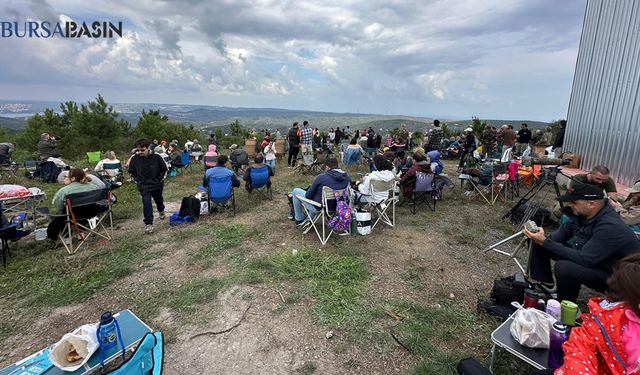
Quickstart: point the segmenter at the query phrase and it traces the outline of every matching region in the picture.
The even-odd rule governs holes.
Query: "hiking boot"
[[[164,220],[166,216],[165,217],[165,213],[164,211],[160,211],[159,214],[159,218],[160,220]]]
[[[144,232],[147,234],[151,234],[152,233],[154,229],[152,225],[150,224],[146,224],[144,228]]]

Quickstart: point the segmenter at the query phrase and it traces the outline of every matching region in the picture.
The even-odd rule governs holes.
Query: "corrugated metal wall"
[[[628,0],[588,0],[580,44],[568,113],[564,150],[579,153],[582,157],[581,168],[587,170],[599,164],[609,167],[612,176],[621,183],[631,186],[640,176],[640,1]]]

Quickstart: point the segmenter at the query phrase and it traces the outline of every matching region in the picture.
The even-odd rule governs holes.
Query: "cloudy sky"
[[[183,0],[171,1],[3,0],[0,6],[1,21],[18,21],[22,28],[25,21],[124,21],[124,37],[109,39],[25,38],[0,38],[0,99],[65,100],[87,101],[100,93],[110,102],[144,102],[278,108],[445,117],[451,119],[479,118],[522,119],[546,121],[566,117],[586,0],[432,0],[412,1],[390,0]]]

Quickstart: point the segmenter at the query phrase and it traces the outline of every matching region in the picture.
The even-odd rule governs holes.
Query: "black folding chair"
[[[416,180],[415,187],[409,200],[412,205],[412,213],[415,214],[419,205],[423,203],[433,211],[435,211],[437,199],[437,190],[435,186],[434,179],[435,175],[432,173],[416,172]]]
[[[93,235],[100,237],[106,240],[111,240],[113,228],[112,209],[112,202],[110,189],[109,188],[95,190],[67,195],[65,203],[65,214],[48,215],[54,218],[64,218],[65,222],[64,227],[57,238],[63,245],[69,254],[75,254],[86,241]]]

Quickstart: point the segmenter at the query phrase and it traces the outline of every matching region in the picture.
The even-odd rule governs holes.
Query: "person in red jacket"
[[[624,258],[617,263],[611,276],[608,281],[607,298],[593,298],[588,301],[589,314],[582,314],[583,325],[572,330],[569,340],[563,344],[564,354],[564,365],[556,371],[556,374],[640,374],[640,306],[640,253],[634,253]]]

